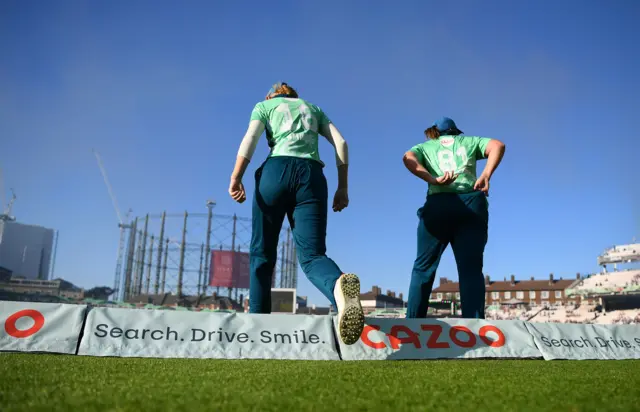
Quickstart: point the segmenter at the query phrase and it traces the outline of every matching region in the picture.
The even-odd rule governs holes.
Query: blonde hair
[[[296,90],[287,84],[283,83],[275,90],[274,94],[283,94],[293,98],[298,98],[298,94]]]

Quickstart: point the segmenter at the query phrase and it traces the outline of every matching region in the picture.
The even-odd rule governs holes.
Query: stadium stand
[[[596,319],[593,323],[600,324],[640,324],[640,309],[633,309],[631,310],[621,310],[611,311],[604,313]]]
[[[612,293],[631,292],[640,292],[640,270],[636,269],[608,272],[590,275],[579,282],[574,287],[567,290],[567,294],[580,295],[592,295]]]
[[[536,310],[535,309],[519,308],[513,308],[505,306],[496,305],[488,306],[485,311],[485,315],[486,319],[495,320],[518,320],[527,321],[534,316],[541,310],[540,308]]]
[[[556,306],[546,307],[527,320],[531,322],[546,323],[592,323],[597,318],[598,314],[596,305],[584,304],[573,306]]]
[[[604,251],[597,259],[599,265],[606,267],[607,264],[627,263],[640,261],[640,243],[614,246]]]

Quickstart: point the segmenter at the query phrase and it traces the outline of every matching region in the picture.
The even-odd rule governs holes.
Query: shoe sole
[[[364,315],[360,301],[360,285],[359,278],[353,274],[345,274],[339,279],[340,285],[339,291],[343,295],[338,297],[343,299],[343,311],[339,319],[339,332],[342,342],[347,345],[351,345],[356,343],[360,339],[362,331],[364,327]]]

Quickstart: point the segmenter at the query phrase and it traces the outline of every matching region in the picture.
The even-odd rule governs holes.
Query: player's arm
[[[232,174],[231,179],[241,181],[248,165],[254,153],[261,135],[265,129],[265,125],[259,120],[251,120],[247,130],[243,138],[238,151],[235,166]]]
[[[501,162],[505,152],[506,147],[504,143],[497,139],[489,139],[483,152],[484,158],[486,158],[487,162],[483,171],[481,175],[486,177],[491,178],[493,174]]]
[[[458,175],[451,171],[445,172],[444,175],[437,177],[433,177],[431,174],[423,164],[423,156],[415,147],[414,148],[406,152],[403,157],[403,162],[406,168],[414,175],[431,185],[448,185],[452,183],[457,179]]]
[[[403,162],[406,168],[414,175],[421,179],[430,184],[435,184],[435,179],[422,164],[417,154],[413,150],[409,150],[404,154],[403,158]]]
[[[502,160],[505,151],[505,147],[504,143],[496,139],[480,138],[479,141],[478,149],[480,156],[487,159],[487,162],[485,168],[476,181],[473,188],[484,193],[488,196],[489,194],[490,183],[489,182],[493,174]]]
[[[334,147],[335,151],[336,164],[338,172],[338,189],[348,189],[348,165],[349,161],[348,156],[348,144],[336,126],[332,123],[327,124],[324,124],[319,127],[319,133]]]
[[[246,193],[242,181],[246,169],[254,153],[260,136],[265,129],[265,125],[261,120],[251,119],[249,126],[241,143],[237,154],[234,168],[230,179],[229,194],[236,202],[243,203],[246,199]]]

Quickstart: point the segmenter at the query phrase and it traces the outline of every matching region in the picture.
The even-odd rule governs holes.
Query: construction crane
[[[12,198],[6,206],[0,215],[0,221],[16,221],[15,217],[11,215],[13,206],[17,198],[13,189],[10,189],[12,194]],[[0,168],[0,207],[5,206],[4,182],[2,171]]]
[[[127,223],[132,210],[130,208],[125,218],[125,220],[123,221],[115,195],[114,195],[101,159],[97,151],[93,150],[93,152],[97,160],[104,182],[106,186],[118,219],[118,226],[120,231],[120,235],[114,281],[114,295],[116,300],[120,298],[122,267],[124,255],[125,241],[125,231],[132,228],[131,224]]]

